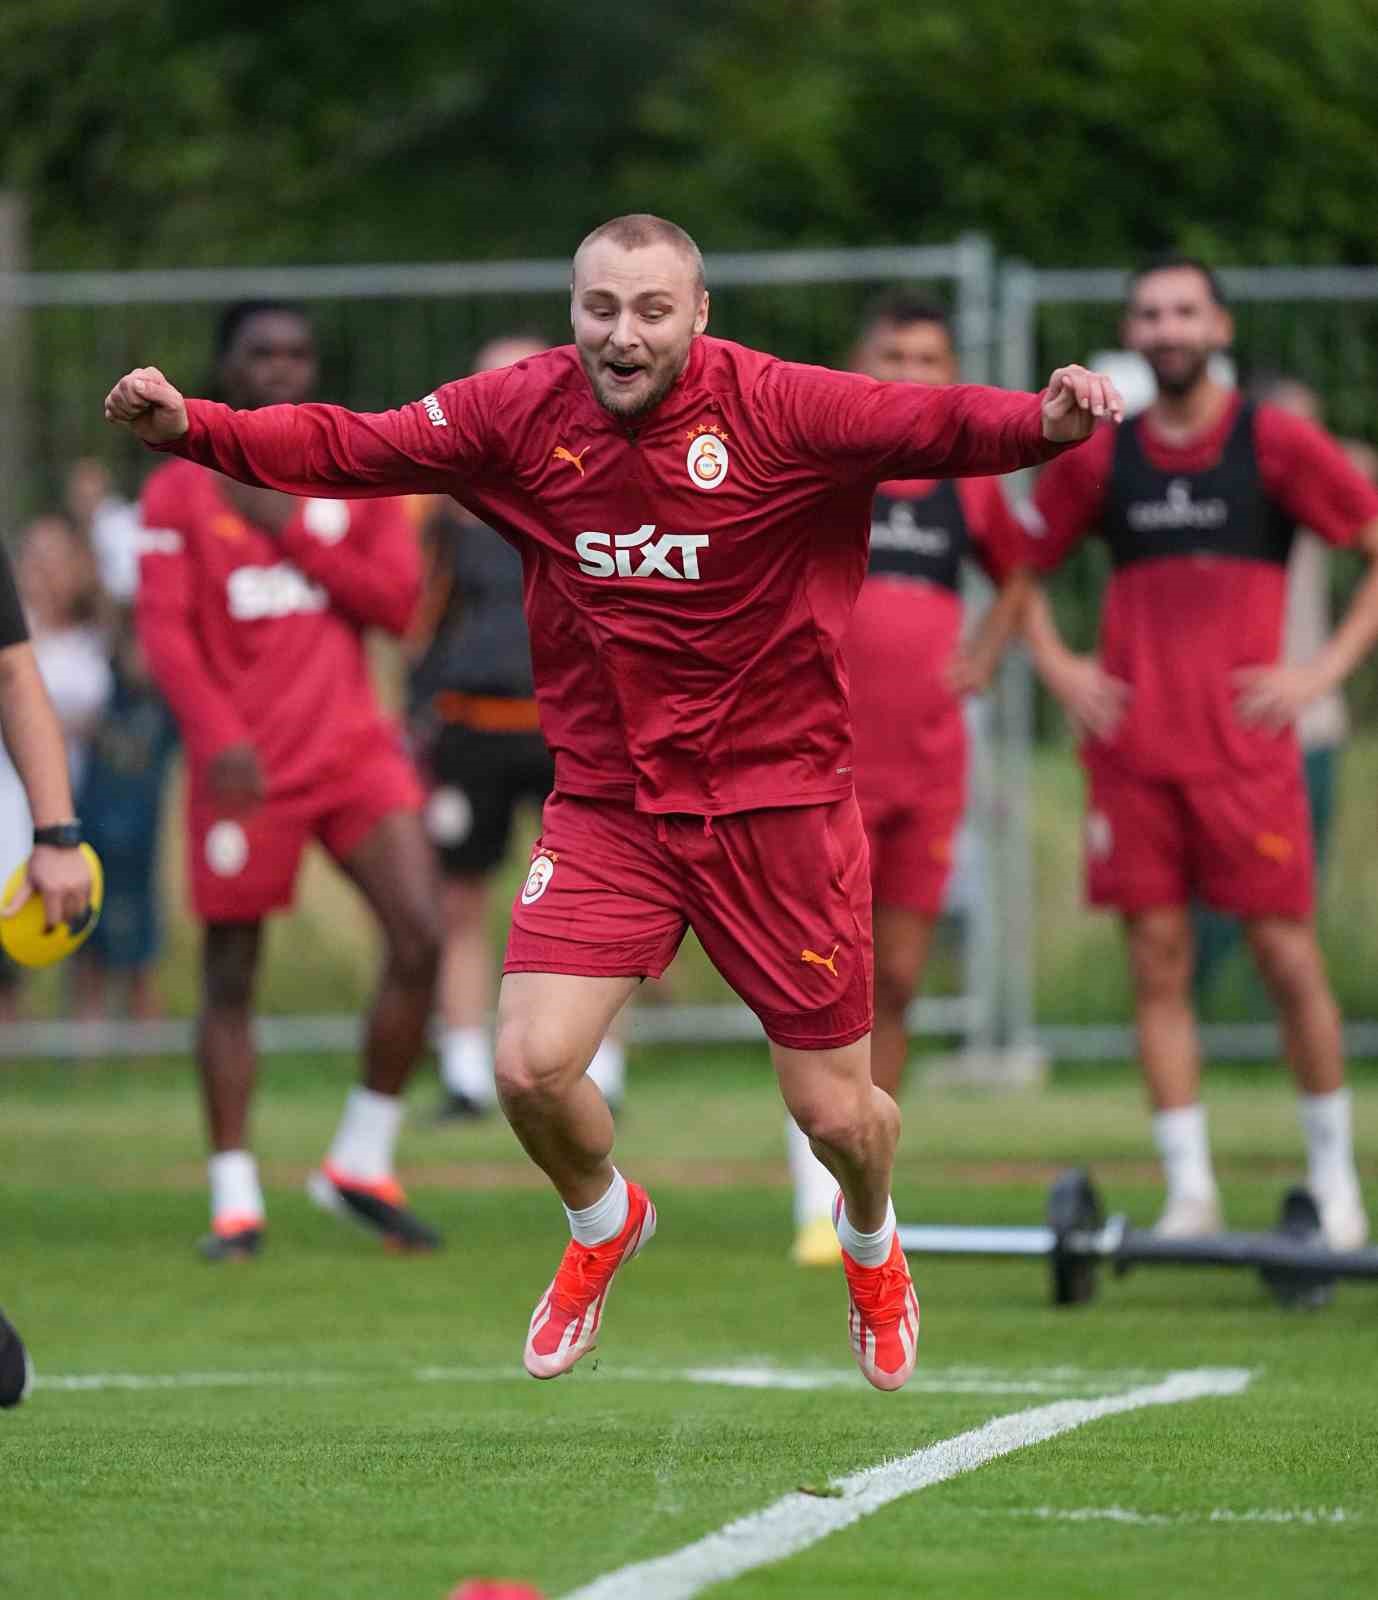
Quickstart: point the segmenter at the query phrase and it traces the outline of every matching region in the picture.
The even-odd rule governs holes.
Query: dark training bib
[[[868,576],[900,576],[923,581],[959,593],[962,561],[968,550],[969,536],[965,515],[954,482],[944,479],[927,495],[895,498],[880,491],[873,499]]]
[[[1203,554],[1286,565],[1295,533],[1295,523],[1265,494],[1259,473],[1254,436],[1255,407],[1246,403],[1240,410],[1216,464],[1198,472],[1165,472],[1152,464],[1143,451],[1137,423],[1126,424],[1117,431],[1110,482],[1100,529],[1116,569],[1143,561]]]

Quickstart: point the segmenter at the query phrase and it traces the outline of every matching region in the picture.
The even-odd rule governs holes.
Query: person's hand
[[[1048,677],[1048,687],[1064,708],[1078,733],[1100,740],[1107,740],[1113,735],[1123,716],[1131,695],[1129,684],[1106,672],[1094,656],[1069,655]]]
[[[243,518],[257,528],[275,535],[280,535],[302,504],[297,497],[273,489],[247,485],[221,475],[219,483],[220,490]]]
[[[1046,439],[1056,442],[1075,442],[1089,437],[1098,420],[1109,419],[1117,423],[1123,420],[1125,408],[1123,399],[1113,382],[1104,375],[1093,373],[1077,364],[1054,370],[1043,395],[1042,404],[1043,435]]]
[[[142,367],[135,369],[120,380],[105,398],[104,414],[108,422],[129,427],[145,444],[156,445],[170,443],[188,431],[188,417],[183,396],[156,367]]]
[[[968,649],[959,649],[949,661],[944,671],[944,683],[957,696],[978,695],[984,693],[991,683],[997,663],[996,659]]]
[[[1326,691],[1326,685],[1310,664],[1278,665],[1240,669],[1232,675],[1236,693],[1236,708],[1243,722],[1278,733],[1293,725],[1304,708]]]
[[[210,762],[207,774],[210,790],[216,801],[229,809],[250,810],[263,801],[265,792],[261,769],[254,748],[247,742],[222,749]]]
[[[49,932],[60,923],[78,924],[89,910],[93,888],[90,864],[81,850],[36,844],[29,861],[26,876],[10,900],[0,908],[0,917],[9,917],[18,912],[35,893],[42,897],[45,913],[45,932]]]

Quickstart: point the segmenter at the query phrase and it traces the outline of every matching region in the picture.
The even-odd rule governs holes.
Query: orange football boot
[[[888,1260],[876,1268],[859,1265],[843,1249],[842,1260],[849,1293],[848,1333],[855,1357],[864,1376],[877,1390],[894,1391],[906,1384],[916,1365],[920,1310],[906,1258],[895,1235]],[[833,1206],[834,1226],[839,1220],[844,1200],[839,1192]]]
[[[555,1276],[533,1311],[524,1352],[524,1367],[534,1377],[548,1380],[570,1370],[584,1354],[595,1347],[603,1309],[614,1275],[623,1264],[634,1257],[656,1233],[657,1211],[643,1187],[628,1181],[628,1219],[618,1236],[592,1248],[571,1239]]]

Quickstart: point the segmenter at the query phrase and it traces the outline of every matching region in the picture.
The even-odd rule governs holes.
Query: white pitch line
[[[509,1365],[422,1368],[388,1373],[270,1370],[236,1370],[164,1374],[148,1373],[107,1373],[37,1376],[35,1389],[64,1392],[140,1391],[347,1386],[392,1381],[438,1384],[531,1382],[516,1362]],[[783,1369],[756,1362],[727,1366],[663,1369],[628,1367],[606,1362],[599,1368],[579,1369],[572,1381],[584,1384],[604,1382],[679,1383],[701,1386],[805,1392],[839,1389],[865,1390],[866,1383],[856,1369]],[[1110,1373],[1071,1368],[1032,1369],[1026,1376],[1007,1370],[959,1367],[929,1369],[909,1382],[904,1392],[911,1395],[1066,1395],[1151,1375],[1139,1373]]]
[[[1193,1523],[1232,1524],[1296,1524],[1310,1526],[1336,1526],[1357,1520],[1356,1513],[1340,1508],[1251,1509],[1241,1511],[1223,1508],[1200,1512],[1166,1513],[1141,1512],[1119,1506],[1074,1508],[1042,1507],[981,1510],[978,1515],[1024,1518],[1046,1521],[1081,1523],[1099,1521],[1138,1526],[1184,1525]]]
[[[668,1555],[623,1567],[570,1593],[565,1600],[688,1600],[711,1586],[784,1559],[853,1524],[899,1498],[967,1472],[1001,1456],[1070,1431],[1099,1419],[1145,1408],[1242,1393],[1252,1377],[1247,1369],[1197,1369],[1170,1374],[1162,1382],[1092,1399],[1068,1399],[995,1418],[981,1427],[836,1481],[837,1499],[792,1493]]]

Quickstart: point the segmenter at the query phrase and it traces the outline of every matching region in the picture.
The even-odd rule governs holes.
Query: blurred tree
[[[1046,264],[1121,261],[1171,240],[1231,261],[1371,260],[1371,198],[1378,184],[1378,0],[1070,0],[1034,11],[997,0],[704,0],[691,11],[634,0],[511,0],[499,7],[468,0],[304,0],[290,7],[218,0],[7,0],[0,12],[0,100],[6,124],[0,179],[32,196],[36,264],[59,266],[426,258],[563,253],[581,230],[612,209],[643,206],[673,213],[713,246],[931,239],[981,227],[1006,251]]]

